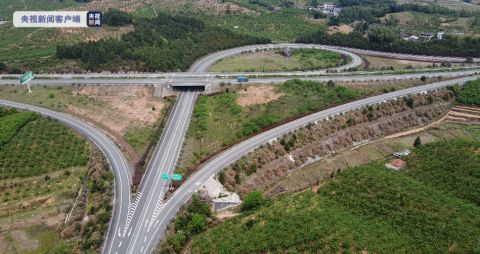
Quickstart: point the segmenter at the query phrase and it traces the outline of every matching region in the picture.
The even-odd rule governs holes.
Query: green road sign
[[[20,77],[20,81],[21,85],[25,85],[28,82],[32,80],[33,80],[34,76],[32,71],[29,71]]]
[[[165,180],[169,180],[169,174],[162,174],[162,179]]]
[[[173,174],[172,177],[173,180],[178,181],[182,181],[183,178],[181,174]]]

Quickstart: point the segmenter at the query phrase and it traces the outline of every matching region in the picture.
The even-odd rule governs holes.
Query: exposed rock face
[[[388,102],[351,112],[327,121],[320,122],[279,138],[278,141],[255,150],[231,166],[224,170],[224,184],[229,190],[234,190],[242,196],[255,189],[264,191],[275,184],[280,177],[284,177],[290,172],[297,169],[314,158],[319,158],[350,147],[368,140],[372,140],[414,128],[426,125],[446,114],[450,108],[454,97],[449,90],[441,90],[436,92]],[[269,196],[277,193],[265,193]]]

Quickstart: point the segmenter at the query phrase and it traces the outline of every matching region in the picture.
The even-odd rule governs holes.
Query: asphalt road
[[[119,234],[119,229],[125,227],[125,222],[122,218],[126,218],[130,202],[130,168],[125,158],[120,150],[113,141],[106,136],[103,132],[92,125],[84,121],[72,116],[47,109],[22,103],[0,100],[0,105],[14,108],[36,112],[56,120],[72,128],[86,137],[90,140],[103,152],[107,159],[114,174],[114,184],[115,188],[114,195],[114,205],[111,222],[109,227],[108,240],[104,246],[104,251],[108,252],[111,247],[116,235]]]
[[[149,166],[136,200],[133,204],[135,208],[122,239],[118,238],[119,242],[113,242],[113,253],[151,253],[163,234],[166,227],[176,214],[179,209],[198,188],[202,183],[225,167],[256,147],[284,134],[307,124],[340,112],[345,112],[366,105],[392,99],[388,96],[399,96],[449,85],[453,81],[449,81],[382,95],[347,104],[303,118],[261,134],[227,150],[208,163],[188,179],[173,195],[165,204],[164,195],[168,188],[169,182],[162,179],[161,175],[165,173],[172,173],[178,159],[188,126],[196,97],[196,93],[188,92],[181,92],[169,120]],[[247,51],[253,51],[273,47],[283,47],[288,45],[261,45],[249,46],[215,53],[199,60],[190,68],[189,73],[199,73],[206,72],[211,65],[221,59]],[[337,76],[305,78],[316,80],[359,80],[363,81],[375,79],[400,79],[424,76],[438,76],[434,73],[417,74],[372,76],[361,76],[351,77]],[[186,78],[179,75],[164,79],[166,82],[184,84],[193,84],[197,82],[210,83],[225,81],[225,79],[212,78],[208,80],[204,78]],[[339,52],[350,55],[352,62],[342,67],[338,67],[336,71],[342,71],[360,65],[363,61],[359,56],[346,52]],[[262,83],[283,82],[289,78],[251,79],[251,83]],[[461,72],[444,73],[440,75],[450,76],[460,76],[475,73],[469,70]],[[289,47],[312,47],[312,45],[289,45]],[[322,45],[317,48],[326,49]],[[325,70],[320,70],[316,72],[325,72]],[[465,78],[457,81],[463,82]]]
[[[126,234],[113,243],[113,250],[109,253],[149,253],[153,250],[146,247],[147,240],[157,242],[159,238],[155,233],[158,226],[164,219],[158,215],[164,210],[164,195],[168,188],[170,181],[161,179],[163,174],[169,174],[173,173],[184,141],[194,107],[197,96],[197,92],[188,90],[180,93],[164,131],[144,177],[138,193],[138,197],[133,204],[134,208],[132,218],[129,222],[125,230]],[[346,69],[361,65],[364,61],[358,56],[349,52],[340,52],[349,55],[352,59],[352,62],[338,68],[338,70]],[[197,73],[206,72],[212,60],[209,60],[200,64],[195,64],[189,69],[189,73]],[[184,84],[194,84],[197,82],[201,84],[211,82],[208,78],[199,80],[188,80],[176,77]],[[252,48],[275,47],[283,47],[283,45],[257,45]],[[299,48],[312,47],[311,45],[289,45],[292,47]],[[220,53],[218,57],[213,60],[228,57],[228,53]],[[245,48],[240,48],[233,51],[243,52]],[[172,77],[167,82],[172,82],[174,77]],[[333,49],[331,51],[341,51]],[[318,48],[321,46],[314,46]]]
[[[164,195],[170,181],[163,181],[161,175],[166,173],[171,174],[175,169],[189,124],[197,94],[194,90],[180,93],[150,162],[134,202],[130,202],[130,178],[127,164],[115,144],[93,127],[71,116],[24,104],[15,105],[18,107],[43,113],[59,120],[83,133],[103,150],[111,164],[115,174],[115,208],[109,232],[104,247],[103,253],[151,253],[164,232],[166,227],[179,209],[198,188],[209,178],[231,163],[257,147],[289,132],[316,121],[358,108],[407,95],[439,88],[473,79],[478,77],[470,77],[420,86],[377,96],[350,103],[310,115],[278,127],[253,137],[228,149],[206,163],[196,172],[165,202]],[[317,45],[279,44],[281,45],[254,45],[218,52],[198,60],[186,74],[123,74],[45,75],[45,79],[35,79],[32,84],[167,84],[180,85],[232,82],[236,80],[217,78],[205,73],[211,64],[223,58],[249,51],[272,48],[281,48],[288,46],[292,48],[311,47],[333,50],[351,57],[353,61],[346,65],[335,68],[335,71],[343,71],[358,66],[363,60],[354,53],[347,52],[345,48]],[[404,74],[400,75],[388,74],[379,76],[363,75],[345,76],[339,75],[307,77],[301,79],[320,80],[354,80],[358,81],[404,79],[425,76],[446,76],[453,77],[473,74],[476,70],[464,70],[456,72]],[[447,62],[462,62],[466,59],[407,55],[368,51],[362,53],[412,60]],[[274,78],[266,77],[264,78],[252,78],[250,83],[277,83],[292,79],[288,77]],[[282,72],[274,74],[287,76],[301,74],[305,76],[305,72]],[[10,84],[18,80],[1,77],[0,84]],[[306,73],[309,75],[326,74],[326,69]],[[12,102],[0,101],[0,104],[13,106]],[[235,76],[237,73],[226,73],[225,76]],[[265,76],[269,73],[258,73],[258,76]]]
[[[231,83],[233,84],[237,83],[236,79],[228,79],[209,77],[211,78],[203,77],[198,78],[194,77],[190,78],[186,77],[167,79],[145,78],[128,78],[124,79],[118,78],[100,78],[78,79],[71,78],[61,79],[36,79],[30,82],[33,85],[78,85],[82,84],[101,85],[142,85],[146,84],[155,85],[192,86],[204,86],[207,84]],[[326,81],[330,80],[337,81],[358,81],[383,80],[420,78],[421,76],[430,77],[444,76],[445,77],[456,77],[478,73],[480,69],[465,69],[467,70],[436,72],[427,72],[400,74],[373,74],[351,75],[330,75],[306,77],[296,77],[297,79],[306,80]],[[291,77],[268,77],[260,78],[250,78],[248,83],[256,83],[260,84],[271,83],[282,83],[293,78]],[[14,79],[0,79],[0,85],[9,85],[18,84],[18,80]]]
[[[197,72],[207,72],[210,66],[223,59],[248,52],[255,52],[259,50],[267,50],[282,49],[287,47],[292,49],[307,48],[327,50],[339,53],[350,57],[352,61],[347,64],[342,66],[331,68],[312,71],[299,71],[267,73],[255,72],[249,73],[252,75],[270,75],[275,74],[279,75],[286,74],[284,75],[299,73],[310,75],[322,74],[328,71],[342,71],[357,67],[363,64],[363,59],[356,54],[351,52],[329,46],[314,44],[285,43],[284,43],[278,44],[252,45],[230,49],[213,53],[198,60],[191,66],[191,70],[195,70]]]
[[[167,226],[174,217],[181,207],[190,197],[206,180],[220,172],[224,168],[239,159],[243,156],[261,145],[280,137],[287,133],[308,125],[309,123],[313,123],[334,117],[340,114],[370,105],[382,103],[386,101],[399,98],[408,95],[422,93],[449,86],[457,84],[462,84],[470,80],[478,79],[479,76],[470,77],[435,83],[410,88],[390,93],[380,95],[356,101],[315,113],[275,128],[255,136],[236,145],[219,154],[212,159],[205,163],[180,186],[167,201],[158,216],[159,220],[157,226],[152,234],[147,235],[142,245],[143,249],[130,252],[128,253],[151,253],[154,249],[158,241],[164,234]]]

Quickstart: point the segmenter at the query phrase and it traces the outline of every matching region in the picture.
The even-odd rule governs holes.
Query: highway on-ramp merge
[[[290,79],[289,75],[306,75],[300,79],[321,80],[353,80],[364,81],[381,79],[385,80],[440,76],[456,77],[475,74],[475,70],[463,70],[456,72],[368,75],[348,75],[326,74],[331,71],[342,72],[357,67],[364,61],[356,54],[359,50],[330,46],[307,44],[269,44],[267,45],[253,45],[217,52],[202,58],[193,64],[188,73],[180,74],[85,74],[76,78],[72,75],[45,76],[46,79],[35,80],[41,84],[165,84],[187,85],[184,91],[180,93],[167,121],[159,142],[154,152],[134,201],[130,202],[130,180],[128,166],[118,147],[101,132],[87,123],[68,115],[29,105],[0,100],[0,104],[38,112],[56,119],[72,127],[92,140],[107,156],[115,175],[115,207],[106,241],[102,253],[114,254],[133,253],[151,253],[168,225],[180,208],[197,189],[208,179],[227,166],[259,146],[308,124],[330,118],[342,113],[370,105],[412,94],[426,92],[477,78],[472,76],[409,88],[360,100],[312,114],[254,136],[224,151],[205,163],[178,188],[166,202],[164,196],[171,182],[161,178],[164,173],[170,175],[174,172],[191,118],[198,91],[193,88],[188,88],[188,84],[202,84],[226,82],[234,82],[234,80],[216,77],[206,73],[209,67],[219,60],[246,52],[287,47],[292,48],[316,48],[330,50],[349,56],[351,61],[345,65],[327,70],[319,70],[307,72],[287,72],[275,73],[275,77],[269,77],[267,73],[252,73],[259,78],[251,78],[252,83],[279,83]],[[421,56],[368,51],[361,53],[398,58],[404,57],[411,60],[450,62],[466,62],[461,58],[452,58]],[[15,81],[12,77],[0,77],[0,84],[9,84]],[[237,73],[225,73],[221,75],[234,76]],[[281,74],[287,77],[276,77]]]
[[[381,103],[413,94],[426,93],[433,90],[439,89],[457,84],[463,84],[469,81],[480,78],[477,76],[471,76],[458,79],[429,84],[410,88],[367,98],[352,102],[315,113],[293,121],[262,133],[248,139],[222,152],[199,167],[173,194],[166,202],[158,217],[161,219],[156,228],[152,238],[146,238],[145,250],[135,253],[151,253],[156,243],[163,235],[168,225],[182,206],[187,202],[190,197],[206,180],[220,172],[220,171],[246,154],[262,145],[275,140],[285,134],[299,129],[312,123],[314,124],[320,121],[331,119],[343,113],[368,106]]]

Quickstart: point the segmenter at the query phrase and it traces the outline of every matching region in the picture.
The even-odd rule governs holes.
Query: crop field
[[[344,64],[349,60],[341,58],[340,54],[323,50],[307,49],[296,49],[292,51],[291,55],[288,59],[288,63],[283,51],[265,51],[253,53],[247,53],[222,60],[211,67],[208,71],[215,72],[261,72],[284,71],[314,70],[335,67]]]
[[[467,147],[479,147],[479,142],[452,141],[453,145],[444,150],[445,143],[435,143],[414,151],[412,158],[425,163],[419,166],[415,163],[410,164],[408,173],[384,169],[382,164],[372,164],[343,171],[318,189],[318,193],[310,191],[275,198],[255,212],[244,213],[208,230],[195,239],[192,246],[192,253],[262,253],[266,252],[307,253],[321,251],[329,253],[441,253],[451,252],[464,253],[475,253],[479,252],[478,239],[480,232],[480,207],[468,199],[458,197],[456,193],[442,188],[437,182],[451,186],[453,179],[456,186],[467,187],[478,182],[480,165],[478,159],[473,159],[476,151]],[[421,176],[435,171],[436,167],[450,167],[450,174],[457,177],[434,179],[433,175],[427,178]],[[466,172],[461,165],[447,161],[452,156],[459,161],[465,158],[465,148],[469,153],[466,164],[472,167]],[[425,164],[432,156],[437,156],[433,164]],[[469,192],[478,194],[478,188]],[[456,179],[469,179],[458,183]],[[463,149],[452,150],[458,147]]]
[[[91,151],[89,143],[63,125],[34,113],[0,108],[0,135],[2,139],[0,146],[0,246],[7,253],[16,253],[20,249],[24,253],[43,253],[64,245],[61,241],[56,228],[63,220],[62,213],[68,212],[67,210],[75,196],[86,173]]]
[[[33,120],[37,117],[34,113],[28,112],[20,112],[22,113],[14,114],[16,113],[6,115],[0,118],[0,146],[1,146],[9,142],[17,133],[21,128],[29,122]]]
[[[2,136],[6,133],[12,137],[0,147],[0,179],[32,176],[52,172],[61,169],[77,166],[84,166],[88,163],[89,157],[89,146],[86,141],[78,137],[64,126],[47,119],[33,116],[29,113],[22,112],[0,118],[2,126],[19,126],[26,125],[22,128],[11,128],[13,129],[2,128],[1,132]],[[16,121],[12,122],[12,116]],[[29,120],[29,123],[24,123]],[[12,136],[12,129],[14,130]]]

